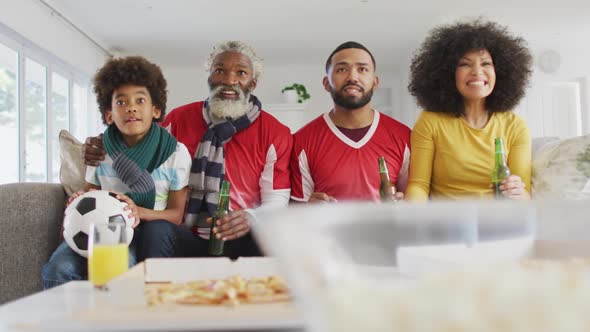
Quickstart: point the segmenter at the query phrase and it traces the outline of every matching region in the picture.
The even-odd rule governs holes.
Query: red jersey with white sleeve
[[[261,110],[259,117],[247,128],[237,133],[225,145],[225,163],[226,171],[225,178],[231,183],[230,200],[230,210],[251,209],[261,206],[288,206],[290,188],[289,159],[292,148],[292,138],[289,128],[282,124],[271,115]],[[193,158],[199,144],[207,129],[203,114],[203,100],[176,108],[168,114],[161,125],[166,128],[181,142],[185,145]]]
[[[340,131],[332,121],[328,112],[322,115],[312,121],[294,134],[294,142],[293,153],[291,157],[291,180],[292,184],[291,199],[298,201],[308,201],[313,192],[322,192],[339,200],[369,200],[380,201],[379,189],[380,183],[378,157],[385,157],[391,181],[395,184],[398,191],[404,191],[407,185],[410,150],[410,129],[387,115],[374,111],[373,122],[364,137],[358,142],[353,141]]]

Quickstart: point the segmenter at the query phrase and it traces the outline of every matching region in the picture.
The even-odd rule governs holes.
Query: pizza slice
[[[247,279],[237,275],[221,280],[204,280],[182,283],[154,284],[147,284],[145,290],[146,300],[149,305],[153,305],[170,303],[175,304],[200,305],[237,305],[243,303],[269,303],[290,301],[290,297],[287,286],[284,280],[277,276],[260,277]]]

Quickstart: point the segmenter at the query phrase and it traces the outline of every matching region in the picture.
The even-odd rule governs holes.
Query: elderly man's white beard
[[[249,110],[248,101],[251,93],[246,94],[238,87],[221,86],[221,85],[214,88],[210,91],[209,104],[209,109],[213,115],[219,118],[225,118],[236,119],[246,114]],[[222,90],[228,90],[230,89],[237,92],[239,97],[237,100],[233,100],[224,99],[218,96]]]

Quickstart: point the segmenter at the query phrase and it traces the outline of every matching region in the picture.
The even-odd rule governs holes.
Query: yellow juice
[[[127,271],[129,262],[129,257],[128,246],[125,244],[117,244],[115,245],[94,245],[92,252],[88,259],[88,276],[90,281],[96,286],[102,286],[107,284],[112,279]]]

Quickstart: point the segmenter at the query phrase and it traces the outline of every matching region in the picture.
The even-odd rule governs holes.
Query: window
[[[88,105],[88,91],[87,87],[82,86],[78,84],[74,84],[73,89],[73,108],[76,110],[85,110],[83,111],[76,112],[71,116],[72,122],[71,131],[73,135],[79,138],[81,137],[85,137],[85,133],[87,132],[88,120],[86,109],[87,109],[86,105]]]
[[[50,166],[51,182],[59,182],[60,150],[58,136],[59,138],[59,132],[63,129],[70,130],[69,121],[69,80],[57,73],[53,72],[52,75],[52,84],[51,103],[49,121],[49,143],[50,141],[49,157],[52,161]]]
[[[19,70],[18,61],[18,53],[11,49],[0,44],[0,140],[4,142],[2,150],[3,156],[3,161],[0,165],[0,183],[19,182],[19,134],[18,105],[19,101],[18,90],[18,74]]]
[[[16,33],[0,25],[0,138],[3,145],[3,161],[0,165],[0,184],[14,182],[59,182],[60,153],[59,132],[63,129],[69,130],[78,138],[86,137],[90,131],[94,132],[96,125],[88,122],[89,99],[88,95],[90,82],[87,76],[79,74],[72,68],[54,56],[37,47]]]
[[[47,88],[46,83],[46,68],[28,57],[25,61],[25,106],[24,121],[25,127],[24,131],[25,151],[25,174],[24,178],[25,182],[43,182],[47,181],[47,146],[46,142],[47,134],[46,130],[47,126],[46,120],[47,116],[46,93]]]

